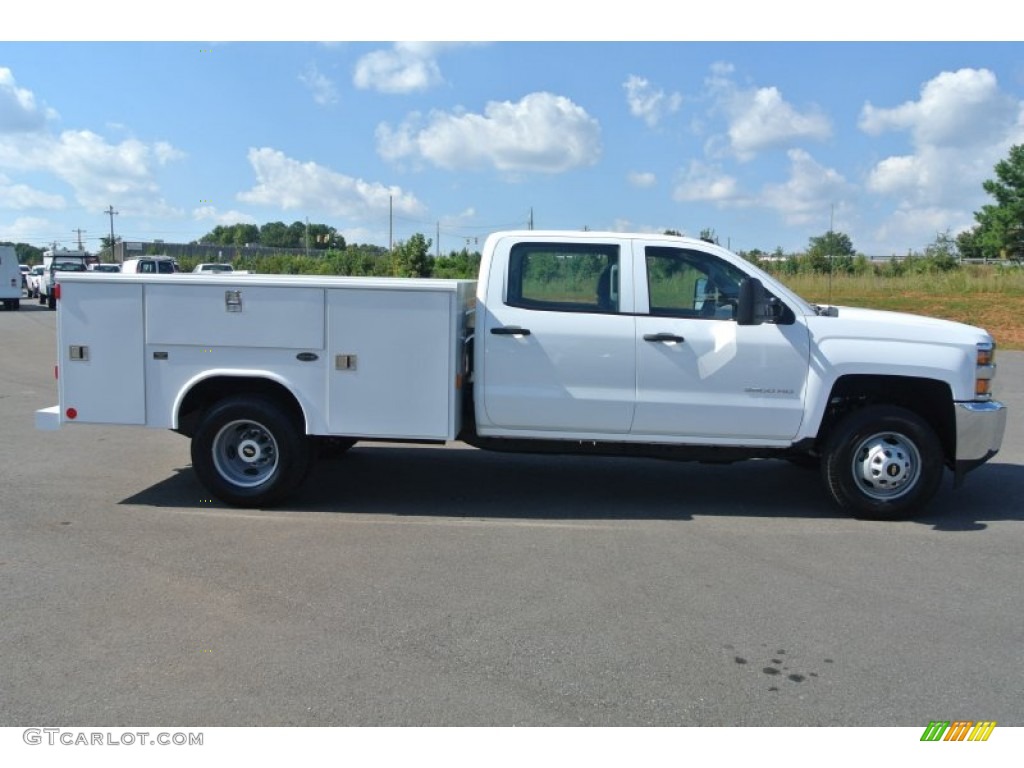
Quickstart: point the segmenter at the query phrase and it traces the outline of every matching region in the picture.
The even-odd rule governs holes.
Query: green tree
[[[926,246],[924,255],[927,262],[928,271],[950,271],[959,267],[959,251],[956,239],[947,231],[938,233],[934,241]]]
[[[961,245],[961,252],[966,256],[968,252],[987,258],[1024,258],[1024,145],[1016,145],[1010,148],[1008,157],[993,166],[997,178],[986,180],[982,185],[984,190],[995,199],[995,204],[986,205],[974,214],[977,225],[971,234],[957,243]]]
[[[452,251],[446,256],[439,256],[433,263],[432,276],[442,278],[475,279],[478,274],[481,257],[479,252],[471,252],[464,248],[460,251]]]
[[[259,241],[261,246],[282,248],[289,247],[289,235],[287,225],[280,221],[268,222],[261,226],[259,232]]]
[[[406,241],[396,245],[392,256],[393,272],[394,276],[413,277],[430,277],[432,264],[429,249],[432,241],[426,239],[424,235],[416,233]]]
[[[807,267],[812,271],[818,273],[827,273],[833,269],[838,272],[848,272],[853,270],[853,258],[856,254],[853,244],[849,236],[841,232],[830,231],[820,236],[810,238],[806,259]]]
[[[298,248],[302,248],[306,246],[307,225],[301,221],[294,221],[288,228],[288,244],[284,247]],[[313,245],[310,243],[310,247]]]
[[[259,243],[259,227],[253,224],[249,224],[237,223],[232,229],[232,240],[231,244],[238,246],[244,246],[248,244],[255,245]]]

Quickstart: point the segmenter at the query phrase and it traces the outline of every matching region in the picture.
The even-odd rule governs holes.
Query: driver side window
[[[729,320],[735,318],[740,282],[745,275],[733,266],[704,252],[677,248],[652,246],[645,249],[650,315],[685,318]]]

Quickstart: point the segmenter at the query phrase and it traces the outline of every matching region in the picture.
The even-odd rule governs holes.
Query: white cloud
[[[258,224],[257,220],[251,215],[234,210],[221,212],[214,206],[200,206],[192,210],[192,219],[199,221],[211,221],[218,225],[247,224]]]
[[[878,229],[877,236],[884,243],[889,237],[920,244],[930,241],[936,231],[965,227],[971,220],[971,212],[987,202],[981,183],[993,175],[993,166],[1006,155],[1010,146],[1024,141],[1024,102],[1002,91],[994,74],[986,69],[962,69],[955,72],[943,72],[922,85],[919,98],[892,108],[881,108],[868,103],[862,109],[858,126],[866,133],[875,136],[887,132],[907,133],[912,151],[883,158],[868,173],[865,185],[868,192],[896,199],[896,212]]]
[[[89,130],[68,130],[57,136],[46,133],[0,135],[0,168],[47,173],[72,186],[76,200],[85,207],[101,207],[114,202],[126,213],[164,216],[181,213],[169,207],[159,196],[159,187],[154,176],[154,166],[162,166],[185,155],[166,142],[148,144],[135,139],[127,139],[115,145]]]
[[[0,208],[22,210],[38,208],[56,210],[66,208],[66,200],[60,195],[52,194],[35,189],[23,184],[12,183],[10,179],[0,173]]]
[[[735,156],[744,161],[752,159],[757,153],[769,149],[790,147],[802,140],[825,140],[831,135],[831,121],[814,105],[801,112],[785,100],[780,90],[774,86],[745,89],[738,87],[731,78],[732,66],[720,63],[712,66],[712,73],[706,83],[717,109],[724,114],[728,123],[727,132],[729,147]]]
[[[163,216],[180,214],[160,199],[155,170],[184,157],[184,153],[165,141],[147,143],[131,138],[114,144],[90,130],[66,130],[58,134],[47,131],[47,122],[56,117],[56,112],[39,104],[31,92],[18,86],[10,69],[0,67],[0,169],[49,176],[70,186],[78,203],[87,208],[98,208],[114,202],[125,213]],[[9,207],[38,207],[55,209],[65,205],[63,196],[54,192],[31,188],[22,182],[4,177],[4,203]]]
[[[601,152],[599,123],[581,107],[564,97],[545,92],[535,92],[516,102],[489,102],[482,114],[433,112],[422,127],[419,115],[411,115],[398,129],[382,123],[377,129],[377,148],[382,157],[391,160],[407,158],[420,159],[447,170],[460,170],[490,167],[503,172],[558,173],[595,163]]]
[[[665,114],[678,111],[682,102],[682,97],[679,93],[666,94],[663,90],[654,88],[647,79],[632,74],[623,85],[631,114],[645,121],[649,127],[655,128]]]
[[[969,228],[974,224],[972,215],[964,212],[940,207],[919,207],[895,210],[872,234],[877,244],[870,246],[873,251],[872,255],[903,255],[909,249],[920,250],[928,243],[933,241],[937,234],[948,230],[954,234]],[[894,243],[903,245],[893,247]]]
[[[834,204],[839,211],[846,211],[850,206],[850,199],[853,194],[853,187],[836,170],[819,165],[805,150],[793,149],[788,152],[790,163],[790,177],[784,184],[766,185],[762,191],[760,203],[782,214],[786,222],[791,225],[809,225],[817,223],[823,227],[829,221]]]
[[[411,194],[403,192],[401,188],[349,177],[313,162],[299,162],[274,149],[265,147],[249,149],[248,159],[254,170],[258,183],[250,190],[239,194],[238,198],[244,202],[288,210],[297,209],[326,212],[332,215],[360,219],[387,212],[391,202],[396,212],[417,215],[423,212],[423,205]]]
[[[18,86],[11,70],[0,66],[0,134],[37,131],[43,128],[47,120],[56,117],[56,112],[38,105],[32,92]]]
[[[36,217],[19,217],[9,224],[0,224],[0,240],[15,242],[32,242],[49,238],[54,231],[62,231],[63,228],[45,219]]]
[[[315,64],[309,64],[304,72],[300,74],[298,79],[311,93],[315,102],[322,106],[337,103],[338,99],[337,90],[333,82],[326,76],[319,71]]]
[[[356,65],[353,81],[357,88],[399,94],[426,90],[443,82],[436,56],[441,47],[437,44],[406,42],[398,42],[391,49],[374,51],[361,57]]]
[[[1014,123],[1021,107],[1017,99],[1000,91],[995,74],[988,70],[962,69],[955,72],[943,72],[922,86],[919,100],[906,102],[896,108],[877,108],[869,102],[864,105],[859,122],[860,128],[870,135],[878,135],[886,131],[909,131],[916,146],[946,147],[966,147],[991,144],[1002,140],[1005,136],[1006,127]]]
[[[673,193],[673,199],[680,202],[710,202],[721,204],[740,203],[742,200],[739,192],[737,179],[723,172],[721,168],[693,160],[677,180]]]
[[[649,172],[630,172],[627,177],[628,181],[630,185],[639,188],[649,188],[655,186],[657,182],[656,174]]]
[[[624,218],[616,218],[609,229],[610,232],[662,234],[669,229],[680,231],[677,225],[667,226],[661,225],[643,224]]]

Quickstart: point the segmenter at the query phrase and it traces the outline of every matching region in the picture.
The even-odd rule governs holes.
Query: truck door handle
[[[527,336],[532,332],[528,329],[512,326],[506,326],[504,327],[495,327],[490,330],[491,334],[496,335],[504,335]]]
[[[661,332],[663,333],[649,334],[645,334],[643,337],[645,341],[652,342],[667,342],[682,343],[685,341],[684,337],[670,333]]]

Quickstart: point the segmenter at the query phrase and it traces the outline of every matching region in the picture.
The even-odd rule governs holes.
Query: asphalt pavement
[[[1024,615],[1020,587],[1024,546],[1024,353],[999,352],[996,393],[1012,409],[1003,451],[954,492],[950,473],[926,517],[896,524],[853,520],[834,509],[815,474],[776,460],[717,466],[628,459],[498,455],[467,448],[359,444],[344,457],[319,463],[301,493],[283,509],[235,510],[207,497],[191,471],[187,439],[162,430],[75,425],[53,433],[34,431],[33,412],[54,403],[55,314],[26,301],[21,310],[0,316],[0,726],[167,723],[183,726],[286,725],[478,725],[923,726],[935,719],[997,720],[1001,725],[1024,725]]]

